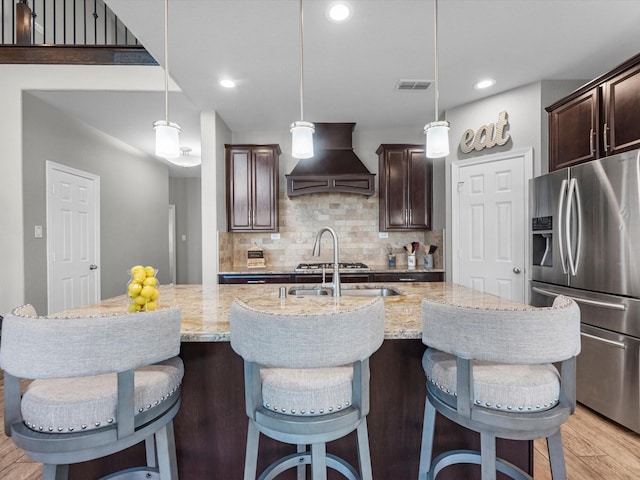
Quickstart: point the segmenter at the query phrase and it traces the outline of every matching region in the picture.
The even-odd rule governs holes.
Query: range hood
[[[287,195],[290,197],[304,194],[338,192],[355,193],[371,196],[374,192],[374,180],[375,174],[370,173],[366,167],[353,151],[352,144],[352,135],[356,123],[315,123],[314,146],[314,157],[300,160],[291,173],[285,176],[287,180]]]

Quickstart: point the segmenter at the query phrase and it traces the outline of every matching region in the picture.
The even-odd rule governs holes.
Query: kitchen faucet
[[[329,232],[333,238],[334,258],[334,268],[332,285],[325,285],[324,268],[323,269],[323,278],[322,287],[324,288],[328,287],[333,289],[333,297],[341,297],[341,288],[339,270],[339,254],[338,237],[335,231],[329,227],[324,227],[317,233],[313,251],[313,256],[319,256],[320,252],[320,241],[324,232]]]

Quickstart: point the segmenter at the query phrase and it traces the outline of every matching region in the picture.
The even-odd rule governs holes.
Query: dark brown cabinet
[[[640,63],[614,77],[604,84],[604,91],[605,121],[603,135],[603,143],[605,154],[610,155],[634,149],[640,147]]]
[[[221,284],[271,284],[273,283],[318,284],[322,283],[322,275],[318,274],[258,273],[222,273],[218,275],[218,282]],[[444,282],[444,272],[414,271],[416,272],[398,271],[379,272],[341,273],[341,283],[393,282]],[[325,281],[332,282],[332,273],[327,271]]]
[[[225,145],[227,192],[227,219],[228,231],[240,232],[245,231],[278,231],[279,160],[280,150],[279,145]]]
[[[379,230],[384,231],[407,230],[420,230],[431,229],[432,202],[432,161],[426,157],[424,147],[420,145],[394,144],[381,144],[376,152],[379,158]]]
[[[551,171],[630,150],[640,147],[640,54],[589,83],[545,109],[549,115],[549,171]]]
[[[599,153],[597,147],[600,143],[600,113],[601,97],[599,88],[594,88],[549,112],[549,167],[550,171],[599,158]]]
[[[287,274],[218,274],[218,280],[219,284],[272,284],[291,283],[291,275]]]
[[[370,275],[367,273],[356,274],[350,273],[341,273],[340,276],[341,283],[365,283],[370,281]],[[293,280],[294,283],[309,283],[320,284],[322,281],[322,275],[310,274],[305,274],[303,275],[294,275]],[[325,277],[325,282],[332,282],[333,278],[333,273],[326,272]]]
[[[444,272],[423,272],[389,272],[379,273],[377,272],[372,274],[373,277],[371,281],[376,282],[444,282]]]

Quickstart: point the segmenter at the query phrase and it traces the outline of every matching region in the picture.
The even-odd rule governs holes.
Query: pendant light
[[[294,122],[291,126],[290,131],[292,134],[292,157],[300,159],[310,158],[314,156],[313,136],[315,129],[314,123],[304,122],[304,109],[303,105],[304,97],[304,59],[303,26],[303,11],[302,0],[299,0],[299,14],[300,18],[299,25],[300,29],[299,33],[300,37],[300,121]]]
[[[169,72],[168,49],[168,0],[164,0],[164,35],[165,87],[165,119],[154,122],[153,127],[156,133],[155,152],[157,156],[169,159],[177,158],[181,156],[179,141],[180,125],[169,121],[168,116],[168,86]]]
[[[434,25],[435,75],[434,85],[435,95],[435,121],[427,123],[424,128],[424,132],[426,136],[426,156],[429,158],[442,158],[450,154],[448,133],[450,125],[448,121],[438,121],[439,111],[438,105],[439,97],[439,79],[438,46],[438,0],[434,0]]]

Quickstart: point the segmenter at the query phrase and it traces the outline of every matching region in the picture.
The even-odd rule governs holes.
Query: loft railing
[[[156,64],[155,60],[150,56],[136,38],[102,0],[0,0],[0,63],[57,63],[102,64],[122,63],[131,64]]]

